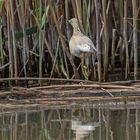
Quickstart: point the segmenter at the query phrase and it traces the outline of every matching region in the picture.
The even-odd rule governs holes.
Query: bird
[[[89,37],[85,35],[81,32],[80,27],[78,21],[78,19],[77,18],[73,18],[69,20],[69,22],[71,25],[73,29],[73,33],[70,39],[69,44],[70,53],[74,56],[75,56],[81,59],[82,61],[82,72],[86,80],[88,80],[88,74],[86,70],[83,70],[87,68],[84,65],[84,57],[87,64],[88,63],[89,63],[88,55],[91,54],[93,54],[94,58],[96,55],[95,55],[97,52],[97,50],[92,41]]]

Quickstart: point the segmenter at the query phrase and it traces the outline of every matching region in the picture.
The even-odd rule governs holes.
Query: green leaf
[[[32,34],[37,33],[37,28],[38,30],[37,26],[33,26],[33,27],[26,29],[26,34],[27,36]],[[23,32],[16,32],[15,35],[16,39],[19,39],[23,37]],[[7,36],[6,38],[3,38],[3,41],[7,41],[8,40]],[[46,28],[47,24],[46,22],[44,26],[45,26]]]
[[[42,21],[41,28],[44,26],[46,19],[47,14],[48,16],[49,6],[48,4],[47,9],[46,7],[44,13],[42,17]]]
[[[2,11],[3,1],[5,0],[0,0],[0,15]]]

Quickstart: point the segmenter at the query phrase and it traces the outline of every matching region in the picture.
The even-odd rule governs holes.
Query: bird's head
[[[73,18],[69,20],[69,22],[72,26],[74,28],[79,28],[79,24],[77,18]]]

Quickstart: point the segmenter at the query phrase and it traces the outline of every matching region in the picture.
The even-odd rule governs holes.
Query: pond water
[[[0,118],[0,140],[140,140],[140,103],[127,104],[114,103],[116,104],[97,104],[99,105],[83,103],[83,105],[79,104],[65,105],[50,105],[52,106],[44,105],[24,106],[10,107],[4,107],[6,106],[1,107]]]

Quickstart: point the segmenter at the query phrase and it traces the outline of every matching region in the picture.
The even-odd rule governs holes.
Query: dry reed
[[[68,20],[73,17],[77,17],[82,31],[92,39],[98,50],[97,57],[97,69],[95,68],[94,74],[89,77],[91,80],[95,79],[96,72],[98,76],[97,80],[100,81],[112,80],[110,71],[112,70],[112,74],[120,73],[120,77],[115,78],[114,80],[119,80],[131,78],[138,79],[139,65],[138,57],[139,33],[139,12],[140,2],[137,0],[128,1],[124,0],[113,1],[107,0],[60,0],[54,1],[50,0],[46,1],[42,0],[16,0],[10,1],[1,1],[0,6],[0,10],[1,14],[0,21],[3,21],[0,25],[0,78],[35,77],[41,78],[44,77],[51,77],[71,79],[72,78],[78,78],[82,77],[81,69],[78,69],[79,61],[71,56],[68,48],[68,44],[71,34],[71,28],[68,23]],[[41,85],[41,80],[38,81]],[[130,75],[134,72],[133,76]]]

